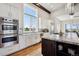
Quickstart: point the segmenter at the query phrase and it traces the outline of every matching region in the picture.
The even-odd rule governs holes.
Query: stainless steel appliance
[[[5,18],[0,17],[0,34],[10,34],[17,33],[17,28],[18,30],[17,26],[18,28],[18,20],[13,19]]]
[[[0,42],[1,40],[0,44],[1,42],[1,47],[5,47],[14,45],[14,44],[18,43],[18,35],[16,34],[10,34],[12,35],[6,34],[8,35],[0,35]]]
[[[14,45],[14,44],[18,43],[18,20],[14,19],[6,18],[0,17],[0,47],[5,47]]]

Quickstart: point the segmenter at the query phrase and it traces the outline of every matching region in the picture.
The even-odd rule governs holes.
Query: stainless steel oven
[[[18,20],[9,18],[6,18],[0,17],[0,47],[5,47],[13,45],[17,43],[18,43]]]
[[[18,43],[18,35],[16,34],[9,34],[5,35],[0,35],[0,40],[1,46],[0,47],[4,47],[11,46]]]
[[[18,25],[18,20],[13,19],[5,18],[0,17],[0,34],[10,34],[17,33]]]

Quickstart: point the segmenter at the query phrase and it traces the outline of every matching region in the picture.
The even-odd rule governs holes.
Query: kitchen
[[[1,3],[0,6],[0,55],[3,56],[11,56],[15,55],[16,56],[20,56],[20,54],[22,55],[21,53],[23,53],[25,57],[26,56],[34,56],[32,55],[37,56],[61,56],[65,55],[70,56],[79,55],[78,51],[79,47],[78,48],[79,44],[79,30],[78,32],[79,28],[79,19],[78,21],[79,17],[79,4],[77,3]],[[28,55],[26,54],[25,53],[31,51],[31,50],[35,50],[38,49],[40,49],[40,53],[39,50],[38,50],[38,54],[34,54],[37,52],[35,52],[30,55],[29,53]],[[24,54],[23,52],[19,52],[23,50],[27,50]],[[35,49],[30,47],[33,47],[38,46],[40,47],[36,47],[37,48]],[[29,49],[30,48],[32,49]]]

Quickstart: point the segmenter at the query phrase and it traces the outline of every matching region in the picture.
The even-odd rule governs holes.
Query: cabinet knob
[[[68,48],[68,53],[72,55],[75,55],[75,51],[71,49]]]
[[[58,50],[63,50],[63,46],[62,45],[58,45]]]

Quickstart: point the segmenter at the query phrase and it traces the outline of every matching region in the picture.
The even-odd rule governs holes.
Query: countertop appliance
[[[18,27],[19,29],[18,24],[18,20],[9,18],[0,17],[0,47],[4,47],[11,46],[17,43],[18,43]]]

